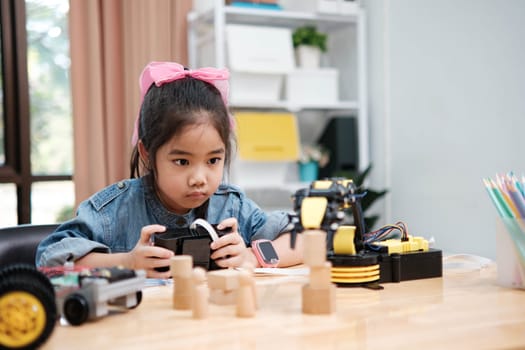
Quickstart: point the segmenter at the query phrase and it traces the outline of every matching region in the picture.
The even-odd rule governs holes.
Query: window
[[[0,29],[1,58],[0,91],[0,159],[0,227],[24,223],[51,223],[61,220],[57,217],[64,209],[73,206],[74,196],[72,181],[73,162],[71,98],[69,77],[68,0],[9,0],[1,2]]]

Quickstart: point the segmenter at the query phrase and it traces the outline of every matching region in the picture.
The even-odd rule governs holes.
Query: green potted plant
[[[303,26],[295,29],[292,36],[293,45],[295,49],[298,66],[302,68],[310,68],[317,69],[320,65],[320,61],[321,53],[327,51],[327,35],[318,31],[315,26]]]

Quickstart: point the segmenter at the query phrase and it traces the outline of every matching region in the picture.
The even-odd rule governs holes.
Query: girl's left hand
[[[211,243],[210,247],[213,251],[210,257],[215,260],[216,264],[222,268],[233,267],[239,267],[243,265],[245,257],[246,246],[242,237],[238,232],[238,224],[236,218],[228,218],[219,223],[220,224],[216,227],[221,230],[230,227],[232,232],[221,236],[218,240]]]

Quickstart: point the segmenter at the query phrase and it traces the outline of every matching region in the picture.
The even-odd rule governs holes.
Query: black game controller
[[[200,266],[208,270],[215,270],[221,268],[210,257],[211,254],[210,243],[225,234],[233,232],[230,226],[225,229],[219,230],[216,224],[210,224],[206,221],[202,219],[197,219],[187,228],[170,229],[160,233],[156,233],[152,235],[153,242],[155,246],[159,246],[173,251],[175,255],[192,255],[194,266]],[[164,272],[169,270],[169,266],[155,268],[156,271]]]

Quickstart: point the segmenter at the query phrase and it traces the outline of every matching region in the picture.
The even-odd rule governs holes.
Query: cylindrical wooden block
[[[191,300],[193,289],[192,277],[193,263],[193,258],[189,255],[175,255],[170,260],[170,269],[173,279],[173,307],[176,309],[180,309],[184,310],[191,309]]]
[[[192,276],[193,263],[193,259],[191,255],[174,255],[170,260],[170,269],[173,277],[178,277],[191,278]]]
[[[255,297],[253,276],[247,271],[241,270],[239,276],[239,288],[237,291],[237,298],[236,313],[237,317],[254,317],[256,312],[256,304]]]
[[[194,319],[205,319],[208,315],[208,308],[209,291],[208,287],[206,283],[206,270],[201,267],[197,267],[193,269],[193,285],[192,308],[192,315]]]
[[[312,267],[323,267],[326,260],[326,232],[319,230],[308,230],[303,233],[303,252],[304,252],[303,256],[304,262],[307,266]]]
[[[191,275],[189,278],[179,277],[175,277],[174,280],[173,306],[176,309],[183,310],[187,310],[191,309],[192,303],[193,285],[193,281]]]

